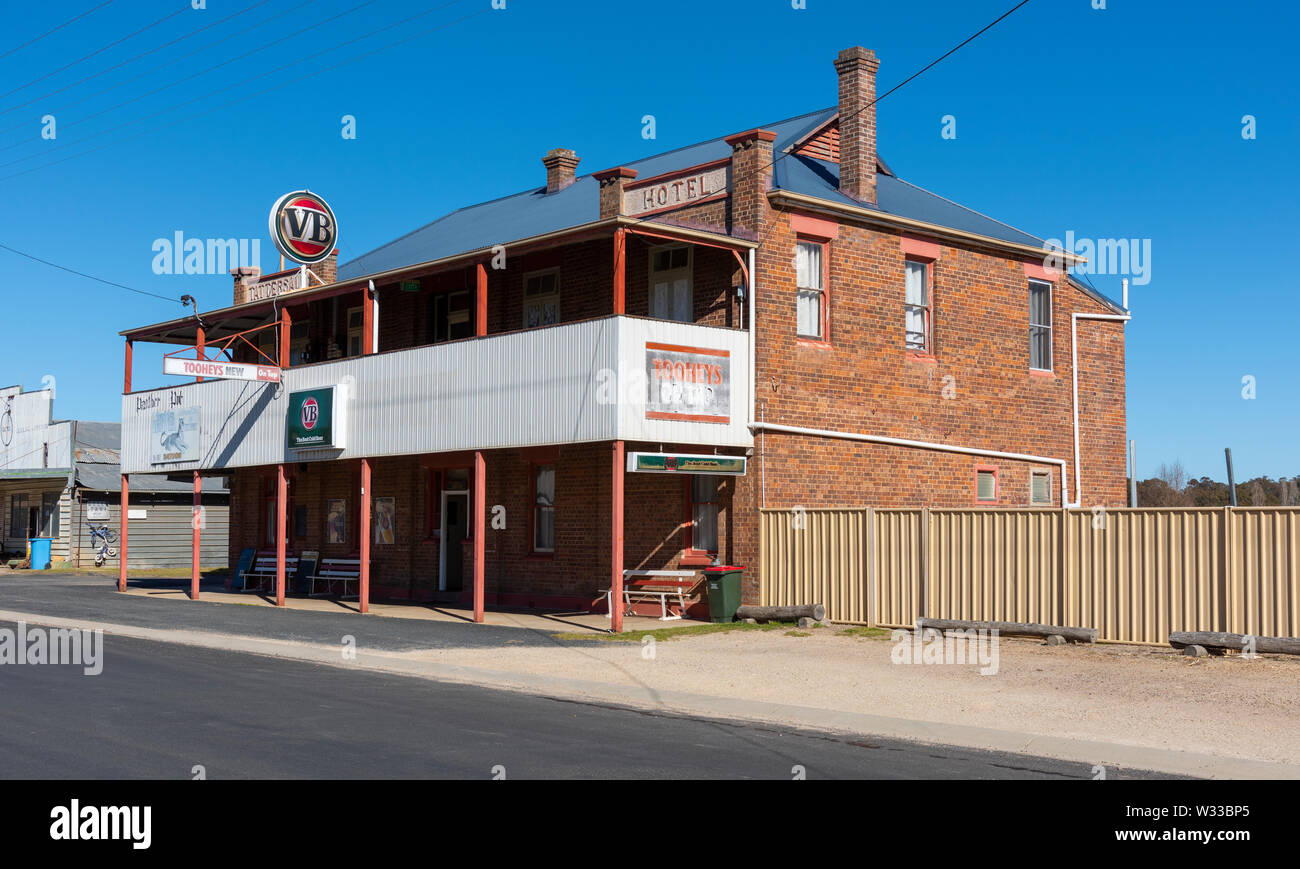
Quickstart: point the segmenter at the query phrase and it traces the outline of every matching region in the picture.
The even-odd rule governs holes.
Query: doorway
[[[443,491],[441,495],[441,512],[439,574],[439,591],[461,591],[463,586],[463,552],[462,543],[468,535],[468,491]]]

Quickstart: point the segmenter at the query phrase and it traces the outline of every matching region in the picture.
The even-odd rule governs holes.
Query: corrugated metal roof
[[[76,470],[76,480],[78,485],[91,491],[120,492],[121,486],[120,466],[116,462],[112,464],[90,463],[78,463]],[[192,481],[182,481],[170,480],[163,474],[131,474],[129,483],[131,492],[192,492]],[[204,478],[202,491],[206,494],[223,494],[228,492],[228,488],[224,485],[224,478]]]
[[[348,280],[581,225],[599,219],[598,184],[590,173],[578,178],[570,187],[548,196],[543,187],[457,210],[340,266],[339,279]],[[882,172],[877,175],[878,207],[882,212],[1017,244],[1042,247],[1044,240],[896,177],[881,159]],[[862,208],[863,204],[838,191],[838,164],[785,153],[788,148],[838,115],[836,107],[761,126],[776,133],[773,187]],[[721,137],[626,164],[644,179],[729,157],[732,150]]]
[[[577,226],[599,220],[598,184],[591,174],[579,177],[566,189],[547,195],[544,186],[514,195],[457,210],[338,267],[340,280],[347,280]],[[721,137],[624,164],[637,171],[640,180],[730,157],[732,149]],[[826,109],[762,127],[778,134],[774,144],[777,154],[810,128],[834,116],[836,109]]]

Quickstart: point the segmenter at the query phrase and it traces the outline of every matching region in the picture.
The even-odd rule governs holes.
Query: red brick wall
[[[486,452],[487,510],[485,552],[485,588],[489,605],[498,594],[511,596],[512,601],[543,606],[561,601],[595,601],[610,579],[611,489],[612,455],[609,443],[567,445],[550,451],[508,450]],[[373,598],[433,598],[438,585],[439,540],[426,534],[426,520],[439,504],[428,500],[430,474],[416,456],[372,459],[372,497],[396,498],[396,543],[371,545]],[[290,528],[295,506],[307,507],[307,534],[292,538],[290,551],[318,550],[323,557],[357,557],[357,462],[327,462],[291,466]],[[672,570],[680,567],[689,507],[684,480],[670,475],[628,474],[625,483],[625,567]],[[240,469],[232,477],[230,550],[233,564],[244,546],[264,548],[262,480],[268,476],[263,469]],[[532,487],[530,462],[556,464],[555,551],[549,555],[532,554]],[[349,513],[348,543],[325,544],[326,500],[347,497]],[[735,534],[731,524],[733,480],[724,480],[719,491],[719,537],[722,560],[731,559]],[[472,589],[473,543],[448,540],[464,548],[463,590]],[[493,528],[494,506],[504,507],[505,528]]]

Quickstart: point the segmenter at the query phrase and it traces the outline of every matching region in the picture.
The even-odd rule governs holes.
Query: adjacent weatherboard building
[[[338,266],[334,214],[307,190],[280,200],[271,225],[311,268],[263,276],[254,268],[235,269],[233,305],[193,317],[127,330],[122,473],[230,475],[231,559],[250,549],[358,560],[363,597],[473,600],[477,614],[485,605],[600,607],[627,570],[686,570],[720,562],[746,565],[745,598],[761,598],[759,512],[835,505],[1041,507],[1125,504],[1124,309],[1059,269],[1077,262],[1069,253],[1046,254],[1042,240],[901,179],[876,152],[875,55],[856,47],[836,57],[837,105],[582,176],[576,152],[559,148],[544,155],[545,183],[515,195],[460,209]],[[226,378],[134,391],[130,355],[138,341],[178,345],[172,357],[228,366],[180,372]],[[196,439],[182,456],[156,454],[158,415],[165,411],[195,427]]]
[[[23,390],[19,385],[0,389],[0,547],[7,556],[25,558],[31,541],[46,541],[51,563],[82,567],[95,565],[97,540],[91,534],[90,525],[119,529],[121,524],[120,423],[53,419],[54,389]],[[193,562],[192,529],[195,514],[189,485],[156,473],[135,475],[126,517],[135,542],[127,566],[137,568],[188,568]],[[200,558],[201,566],[224,566],[227,559],[228,494],[221,480],[212,480],[200,518],[204,535]],[[117,564],[118,557],[109,557],[106,563]]]

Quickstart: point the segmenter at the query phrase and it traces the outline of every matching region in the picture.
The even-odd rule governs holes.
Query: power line
[[[172,302],[180,302],[178,298],[170,297],[142,290],[95,276],[43,259],[16,249],[0,242],[0,248],[33,261],[91,280],[138,294],[152,297]]]
[[[257,80],[283,71],[339,49],[400,26],[416,19],[464,1],[465,0],[451,0],[438,6],[430,8],[360,36],[349,39],[330,47],[302,57],[290,62],[192,99],[181,102],[136,119],[90,135],[78,140],[51,148],[47,151],[35,153],[1,164],[0,169],[43,156],[52,151],[61,151],[68,148],[143,122],[178,109],[209,98]],[[353,61],[349,60],[335,65],[324,67],[311,74],[281,83],[271,88],[265,89],[250,95],[169,123],[168,126],[206,114],[217,109],[236,104],[252,97],[322,73]],[[28,172],[37,170],[64,161],[60,160],[0,178],[0,182]],[[377,49],[382,50],[409,41],[413,36]],[[423,35],[441,29],[441,25],[416,35]],[[100,149],[96,148],[64,159],[91,153]],[[377,1],[367,0],[367,2],[353,8],[348,12]],[[476,13],[449,23],[457,23],[468,18],[475,17]],[[372,51],[357,57],[368,56]]]
[[[259,2],[214,22],[205,25],[156,47],[67,85],[33,98],[26,102],[0,111],[1,116],[94,79],[190,38],[268,3],[271,0],[259,0]]]
[[[244,28],[186,54],[177,57],[157,66],[88,95],[49,110],[50,113],[59,112],[86,102],[108,92],[172,66],[181,61],[210,50],[232,39],[236,38],[316,2],[316,0],[304,0],[304,1],[248,27]],[[1,130],[0,133],[7,133],[28,126],[28,122],[23,122]],[[19,142],[1,149],[5,150],[25,143]],[[0,111],[1,116],[14,109]],[[21,105],[29,105],[34,100]]]
[[[0,60],[45,38],[113,2],[115,0],[104,0],[106,1],[68,20],[54,28],[32,39],[27,42],[8,50],[4,54],[0,54]]]
[[[35,84],[100,54],[107,50],[133,38],[191,9],[188,4],[182,8],[156,21],[94,51],[48,73],[0,95],[0,100]]]

